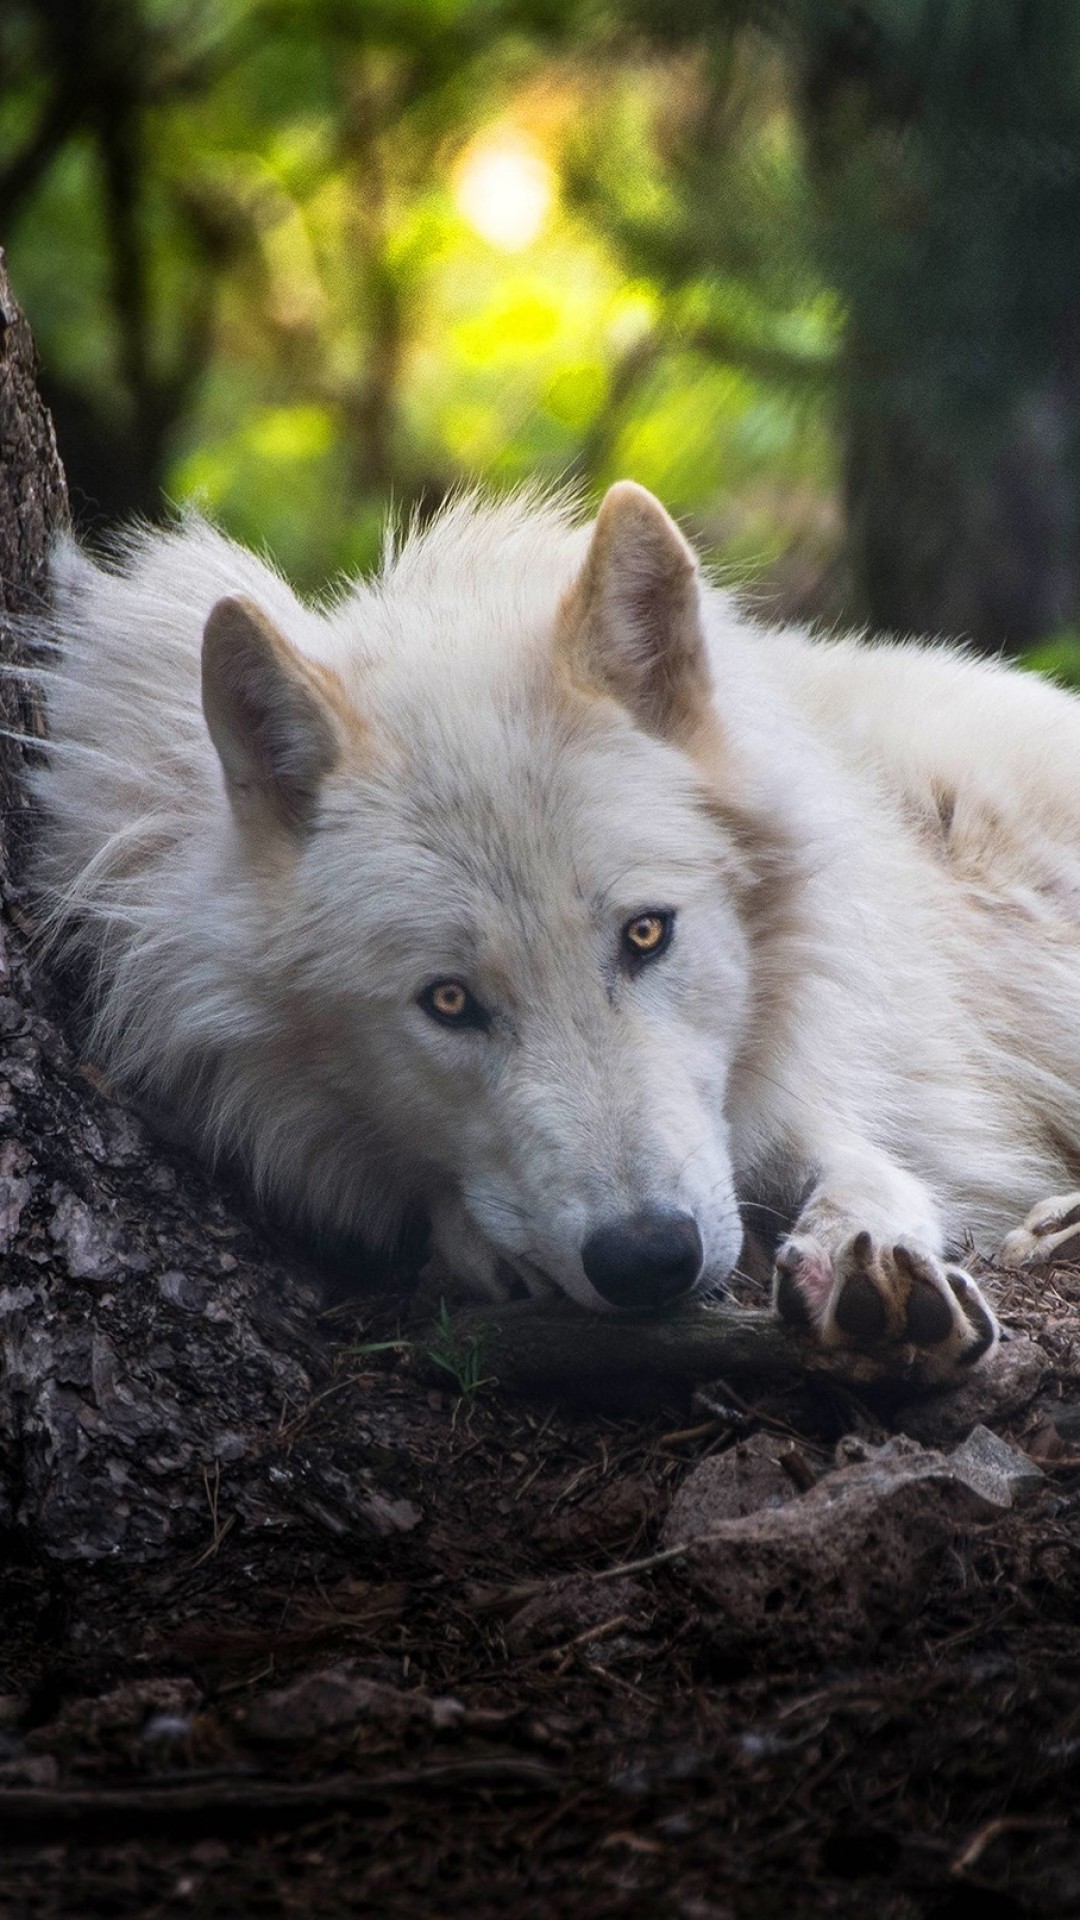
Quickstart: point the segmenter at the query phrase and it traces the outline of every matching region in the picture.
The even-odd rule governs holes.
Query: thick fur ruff
[[[989,1253],[1035,1198],[1080,1178],[1080,702],[1035,678],[946,649],[822,639],[755,626],[700,576],[681,536],[648,494],[613,488],[592,528],[559,502],[459,500],[363,581],[313,609],[267,565],[194,518],[172,532],[134,534],[104,570],[67,544],[55,554],[47,688],[52,745],[35,785],[42,812],[40,875],[53,931],[86,972],[94,1019],[88,1047],[117,1084],[187,1132],[205,1152],[240,1158],[257,1189],[315,1224],[384,1244],[418,1206],[450,1266],[492,1293],[513,1279],[610,1305],[611,1223],[678,1218],[702,1249],[686,1284],[720,1286],[739,1254],[741,1204],[782,1223],[778,1303],[830,1341],[910,1340],[934,1350],[939,1373],[990,1345],[994,1326],[971,1283],[948,1264],[968,1247]],[[431,996],[440,981],[467,993],[466,1016]],[[654,959],[627,944],[659,927],[664,944]]]

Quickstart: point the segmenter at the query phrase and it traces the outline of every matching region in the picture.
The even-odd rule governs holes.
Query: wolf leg
[[[1049,1198],[1032,1209],[1021,1227],[1006,1236],[999,1254],[1000,1263],[1009,1269],[1080,1260],[1080,1192],[1075,1192]]]
[[[977,1284],[965,1271],[943,1259],[941,1232],[932,1198],[920,1183],[870,1147],[838,1152],[777,1254],[773,1304],[784,1319],[811,1329],[823,1345],[870,1353],[908,1348],[927,1379],[944,1380],[982,1357],[997,1342],[998,1325]]]

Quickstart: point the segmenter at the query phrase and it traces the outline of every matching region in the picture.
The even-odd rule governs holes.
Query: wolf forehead
[[[588,528],[580,525],[572,501],[556,497],[542,501],[525,494],[494,501],[470,495],[451,501],[425,529],[413,531],[400,543],[390,535],[378,575],[354,581],[321,612],[301,643],[338,672],[347,690],[362,701],[375,674],[381,696],[391,701],[423,680],[429,701],[437,703],[441,683],[451,684],[471,669],[494,688],[502,671],[510,678],[521,673],[530,657],[543,657],[567,591],[580,571],[588,545]]]
[[[313,826],[310,856],[313,883],[339,911],[351,901],[373,934],[417,959],[436,953],[461,965],[478,963],[511,944],[528,950],[591,925],[598,931],[637,909],[686,906],[715,887],[731,850],[706,790],[685,758],[634,729],[615,706],[575,696],[533,674],[509,694],[504,681],[464,672],[456,686],[443,689],[436,712],[419,694],[394,701],[390,713],[372,698],[363,750],[328,781]]]
[[[662,727],[645,724],[619,687],[580,656],[579,631],[595,614],[597,594],[581,595],[587,537],[557,507],[527,514],[519,502],[479,510],[463,501],[407,546],[375,582],[359,583],[323,615],[274,604],[252,653],[252,622],[263,622],[263,599],[224,600],[211,614],[207,639],[224,616],[214,678],[249,677],[239,690],[211,690],[206,713],[227,774],[252,775],[250,737],[264,706],[288,777],[308,759],[313,764],[303,825],[319,842],[317,864],[334,864],[346,892],[351,862],[371,885],[368,855],[410,887],[466,909],[487,897],[544,910],[577,901],[599,911],[648,903],[713,871],[727,844],[717,819],[716,786]],[[640,593],[623,620],[614,608],[611,647],[635,654]],[[677,532],[667,521],[644,529],[664,565]]]
[[[495,915],[504,935],[519,933],[523,945],[586,920],[598,925],[649,906],[680,906],[706,892],[723,868],[726,844],[693,780],[678,767],[678,785],[663,780],[656,765],[668,756],[649,740],[629,738],[620,754],[603,730],[588,730],[576,754],[569,733],[536,717],[534,733],[547,734],[528,767],[514,739],[488,713],[488,726],[471,727],[466,743],[453,740],[442,758],[430,758],[423,736],[380,769],[378,740],[373,747],[375,769],[352,768],[331,782],[312,831],[311,861],[330,897],[344,903],[360,889],[364,915],[449,942],[478,954],[488,942],[487,926]]]

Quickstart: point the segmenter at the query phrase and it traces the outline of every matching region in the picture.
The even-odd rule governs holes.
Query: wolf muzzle
[[[692,1214],[657,1207],[622,1218],[591,1233],[581,1250],[585,1274],[598,1293],[611,1304],[624,1309],[657,1309],[689,1291],[700,1277],[705,1255],[700,1232]]]

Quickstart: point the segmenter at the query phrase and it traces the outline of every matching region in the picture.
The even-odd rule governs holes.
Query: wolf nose
[[[703,1242],[696,1222],[690,1214],[664,1209],[651,1209],[616,1221],[591,1233],[581,1250],[584,1270],[593,1287],[609,1302],[624,1309],[658,1308],[689,1290],[699,1277],[704,1259]]]

